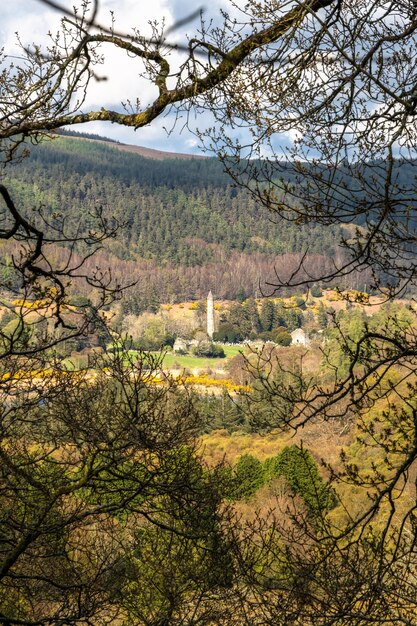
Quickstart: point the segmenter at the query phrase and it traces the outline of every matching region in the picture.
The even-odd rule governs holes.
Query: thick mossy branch
[[[141,112],[123,113],[103,108],[98,111],[50,115],[33,119],[29,112],[21,121],[9,124],[1,130],[0,137],[9,138],[21,134],[28,135],[44,131],[51,131],[69,125],[81,124],[94,121],[108,121],[136,129],[148,125],[171,105],[188,101],[207,92],[225,82],[254,52],[279,40],[282,36],[302,22],[306,16],[332,4],[337,4],[335,0],[313,1],[309,0],[292,9],[283,17],[271,26],[245,38],[230,50],[222,53],[222,60],[203,77],[188,75],[184,85],[168,90],[166,83],[170,70],[169,64],[159,51],[148,49],[145,43],[143,48],[119,37],[101,34],[95,35],[87,34],[63,64],[66,68],[84,53],[87,60],[86,70],[89,63],[88,46],[92,44],[109,43],[130,53],[146,62],[159,64],[159,71],[155,71],[155,76],[148,78],[158,87],[159,95],[150,105]],[[55,89],[50,84],[38,85],[39,89],[43,87],[48,90],[39,97],[46,106],[49,100],[54,99],[56,90],[61,88],[60,84],[63,79],[62,74]],[[75,93],[77,85],[73,85]],[[203,41],[202,46],[208,47]]]

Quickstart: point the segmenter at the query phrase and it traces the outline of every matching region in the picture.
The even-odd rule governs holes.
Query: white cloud
[[[142,104],[148,104],[154,97],[157,89],[139,76],[143,68],[141,61],[128,57],[124,51],[118,50],[109,44],[102,47],[105,60],[104,64],[96,67],[98,76],[105,76],[109,79],[103,82],[91,81],[85,102],[82,107],[84,111],[103,107],[121,110],[121,103],[130,100],[133,104],[138,97]],[[16,0],[0,8],[1,39],[7,53],[17,56],[20,54],[16,44],[16,30],[24,46],[30,45],[35,42],[44,46],[48,44],[48,30],[55,34],[59,29],[62,16],[58,12],[48,8],[39,0]],[[136,27],[144,37],[152,37],[151,21],[160,23],[164,20],[167,27],[171,26],[177,20],[171,0],[154,0],[150,2],[142,0],[100,0],[98,21],[107,27],[111,25],[112,15],[110,11],[114,11],[115,29],[129,33]],[[175,144],[184,144],[184,139],[168,139],[163,127],[168,121],[162,117],[150,126],[135,133],[132,129],[96,124],[88,126],[89,131],[108,135],[120,140],[133,143],[163,146],[168,149]],[[71,10],[74,3],[72,0],[59,0],[62,6]],[[171,34],[172,39],[180,37],[180,33],[175,32]],[[189,13],[195,10],[195,5],[189,4]],[[175,63],[175,53],[173,59]]]
[[[60,22],[60,18],[57,13],[43,6],[35,0],[28,0],[24,2],[21,0],[17,0],[13,3],[8,3],[8,6],[1,8],[1,35],[2,43],[7,53],[14,53],[18,52],[16,34],[18,33],[22,42],[26,46],[31,44],[35,41],[44,45],[48,42],[47,32],[50,28],[51,32],[58,30]]]
[[[129,99],[133,101],[138,97],[146,103],[152,96],[152,90],[138,77],[143,68],[142,63],[128,57],[124,51],[116,50],[110,45],[103,45],[105,63],[97,68],[98,75],[108,77],[108,82],[91,82],[86,102],[87,106],[99,103],[105,106],[118,104]],[[59,30],[61,15],[56,11],[49,9],[38,0],[15,0],[13,11],[7,10],[2,20],[3,40],[6,50],[12,54],[17,54],[15,31],[18,32],[24,46],[28,46],[34,42],[46,45],[49,40],[47,34],[49,30],[53,33]],[[153,0],[152,3],[134,0],[101,0],[98,20],[105,26],[111,26],[111,9],[116,19],[115,28],[122,32],[131,32],[135,27],[146,37],[150,37],[152,32],[149,22],[155,20],[160,22],[164,19],[169,26],[176,20],[166,0]],[[71,8],[72,2],[62,2],[62,6]]]
[[[102,47],[106,62],[96,68],[98,76],[107,76],[109,80],[103,82],[91,81],[85,102],[82,107],[83,111],[96,110],[102,107],[121,111],[121,103],[130,100],[133,104],[138,97],[143,105],[151,102],[156,93],[156,88],[139,76],[143,66],[140,61],[128,57],[124,51],[116,50],[109,44]],[[228,6],[228,0],[212,0],[209,6],[200,5],[190,0],[111,0],[100,0],[98,21],[105,26],[110,26],[113,10],[115,19],[115,28],[123,32],[130,32],[135,26],[145,36],[150,36],[152,31],[149,22],[155,20],[161,22],[164,18],[167,27],[192,14],[198,8],[205,8],[205,17],[208,22],[212,16],[215,22],[221,23],[220,9]],[[14,32],[18,30],[25,45],[35,42],[46,44],[48,29],[53,33],[59,30],[61,15],[42,4],[41,0],[15,0],[0,8],[2,39],[7,49],[11,50],[15,40]],[[158,118],[150,126],[136,131],[116,125],[97,123],[75,128],[76,130],[103,134],[120,141],[162,149],[195,152],[199,149],[196,137],[183,129],[184,121],[180,122],[169,136],[164,128],[172,129],[172,116]],[[186,32],[193,34],[200,24],[198,17],[169,35],[169,41],[186,42]],[[200,114],[196,117],[191,115],[190,122],[193,127],[205,128],[213,122],[208,114]],[[58,0],[64,7],[71,9],[74,3],[80,4],[80,0]],[[178,53],[173,53],[171,57],[173,70],[177,67],[180,57]],[[233,12],[237,11],[229,5]]]
[[[185,140],[185,144],[188,148],[193,149],[197,148],[199,146],[199,142],[195,139],[194,138],[190,138]]]

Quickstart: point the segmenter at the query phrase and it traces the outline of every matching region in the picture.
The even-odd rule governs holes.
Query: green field
[[[230,358],[235,356],[242,351],[242,346],[229,346],[222,345],[226,356],[225,358],[213,358],[199,357],[192,355],[182,355],[170,352],[166,353],[163,358],[163,367],[166,369],[192,369],[196,368],[207,369],[222,369]],[[82,359],[82,365],[75,355],[71,358],[63,359],[62,365],[69,371],[76,370],[86,366],[85,359]],[[139,355],[139,352],[135,350],[128,350],[129,358],[126,358],[126,366],[130,357],[134,363],[136,355]],[[160,354],[157,352],[151,353],[156,357]]]
[[[242,350],[242,346],[222,346],[226,355],[226,358],[205,358],[192,355],[183,355],[171,353],[167,353],[164,357],[163,364],[164,368],[169,369],[176,369],[178,365],[180,369],[206,368],[217,369],[222,369],[225,365],[228,359],[237,355]]]

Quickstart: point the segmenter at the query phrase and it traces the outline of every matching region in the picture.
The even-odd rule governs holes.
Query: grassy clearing
[[[242,346],[222,346],[226,355],[226,358],[204,358],[191,355],[182,355],[168,352],[163,357],[163,365],[164,369],[223,369],[226,365],[228,360],[238,354],[242,350]],[[87,367],[86,357],[74,355],[63,360],[62,365],[70,371]],[[130,362],[134,362],[140,353],[135,350],[129,350],[124,360],[126,367]],[[160,356],[158,352],[151,353],[156,357]]]
[[[226,358],[206,358],[189,355],[184,355],[168,353],[164,356],[163,366],[167,369],[192,369],[196,368],[209,369],[223,369],[228,359],[234,357],[242,350],[242,346],[222,346],[226,355]]]

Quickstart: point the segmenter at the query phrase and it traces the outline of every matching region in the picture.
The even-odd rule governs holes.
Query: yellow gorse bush
[[[16,307],[22,307],[30,309],[37,309],[46,307],[50,305],[52,301],[46,299],[33,301],[33,302],[22,300],[24,299],[16,299],[12,301],[12,305]]]
[[[227,389],[230,392],[238,393],[241,392],[251,392],[251,387],[247,385],[240,385],[236,384],[229,380],[225,379],[215,379],[203,374],[198,376],[188,376],[182,379],[185,384],[195,385],[199,385],[207,387],[219,387]]]

